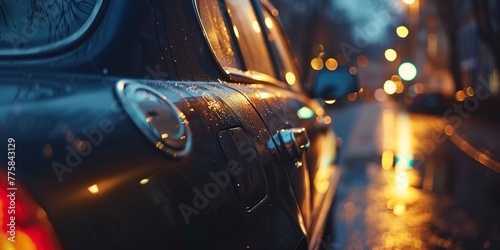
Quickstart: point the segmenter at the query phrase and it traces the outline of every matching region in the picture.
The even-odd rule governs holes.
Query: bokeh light
[[[271,29],[273,28],[273,20],[272,22],[271,18],[267,17],[265,19],[265,23],[268,28]]]
[[[396,28],[396,32],[398,36],[402,38],[406,38],[408,36],[409,32],[408,28],[404,26],[400,26]]]
[[[401,81],[397,81],[396,83],[395,81],[396,87],[396,94],[397,92],[399,94],[403,92],[405,88],[403,83]]]
[[[255,20],[252,22],[252,26],[253,30],[257,33],[260,33],[261,32],[259,22],[258,24],[257,20]]]
[[[456,101],[461,102],[465,100],[466,96],[465,92],[462,90],[460,90],[456,92],[455,97]]]
[[[347,99],[350,101],[355,101],[357,99],[358,93],[356,92],[352,92],[354,93],[351,93],[347,95]]]
[[[397,52],[393,49],[387,49],[384,54],[385,54],[385,58],[389,61],[391,62],[395,60],[397,57]]]
[[[473,88],[471,87],[467,87],[465,91],[468,97],[469,96],[474,96],[474,92],[475,93]]]
[[[400,81],[401,81],[401,78],[397,75],[392,75],[391,78],[391,80],[395,82]]]
[[[291,72],[287,72],[285,75],[286,82],[290,85],[291,85],[295,84],[296,80],[296,78],[295,74]]]
[[[313,58],[310,63],[312,68],[315,70],[319,71],[320,70],[323,68],[323,60],[320,58]]]
[[[413,64],[409,62],[404,62],[406,63],[402,63],[398,69],[398,73],[401,78],[406,81],[410,81],[414,79],[416,77],[417,73],[417,68]]]
[[[383,88],[386,93],[390,95],[395,94],[393,93],[397,93],[396,92],[397,87],[395,82],[391,80],[387,80],[384,84]]]
[[[349,68],[349,71],[351,75],[356,75],[358,71],[356,67],[353,66]]]
[[[402,84],[402,79],[397,75],[393,75],[392,77],[391,75],[391,79],[396,85],[396,93],[400,94],[401,93],[404,91],[405,87],[403,83]]]
[[[361,56],[358,56],[356,60],[357,60],[357,64],[361,67],[363,68],[368,66],[369,62],[369,61],[368,57],[364,55],[359,55]]]
[[[424,87],[422,83],[417,83],[412,87],[414,88],[414,92],[417,94],[422,94],[424,91]]]
[[[98,188],[97,184],[95,184],[93,185],[89,187],[88,186],[88,191],[93,194],[95,194],[99,192],[99,188]]]
[[[413,4],[415,1],[416,0],[403,0],[403,2],[409,5]]]
[[[390,170],[392,167],[394,163],[394,153],[391,151],[384,151],[382,155],[381,162],[382,167],[386,170]]]
[[[337,69],[338,68],[338,64],[337,60],[333,58],[330,58],[325,61],[325,65],[328,70],[333,71]]]
[[[406,209],[406,205],[403,203],[399,203],[394,206],[393,212],[396,216],[400,216],[405,213]]]

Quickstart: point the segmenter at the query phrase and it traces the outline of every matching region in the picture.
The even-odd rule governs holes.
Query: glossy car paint
[[[249,77],[227,74],[218,65],[203,34],[194,5],[191,1],[105,1],[94,23],[82,37],[69,46],[53,51],[41,51],[35,56],[0,56],[0,128],[2,136],[15,138],[17,147],[17,178],[46,212],[64,249],[304,249],[316,247],[331,202],[338,173],[333,165],[335,144],[334,135],[321,107],[316,101],[276,80],[256,80]],[[165,98],[184,114],[192,136],[189,153],[182,156],[166,154],[147,138],[130,116],[119,97],[119,82],[145,85]],[[309,150],[299,160],[289,154],[285,143],[279,141],[279,131],[304,127],[310,142]],[[298,112],[305,107],[313,112],[307,118],[299,117]]]

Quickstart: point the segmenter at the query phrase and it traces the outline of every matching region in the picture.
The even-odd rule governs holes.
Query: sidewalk
[[[338,136],[343,139],[343,144],[341,148],[340,157],[341,164],[347,162],[357,159],[379,159],[383,152],[385,147],[390,147],[390,145],[384,145],[392,142],[384,142],[384,137],[393,135],[387,135],[388,131],[384,131],[382,124],[383,114],[384,110],[391,112],[394,116],[397,112],[397,104],[390,102],[355,102],[339,110],[333,109],[328,111],[329,115],[333,117],[333,127]]]

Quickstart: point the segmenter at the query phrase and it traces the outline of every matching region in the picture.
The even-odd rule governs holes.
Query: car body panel
[[[18,172],[21,180],[43,206],[57,230],[67,232],[60,238],[69,249],[108,248],[118,248],[122,246],[149,246],[142,240],[160,237],[166,246],[178,246],[184,248],[198,248],[207,245],[223,243],[224,248],[263,247],[267,244],[275,244],[274,235],[265,235],[269,230],[284,231],[269,223],[274,217],[283,222],[287,220],[289,235],[281,235],[287,238],[300,238],[306,234],[298,225],[300,213],[296,206],[288,206],[296,203],[294,195],[290,191],[288,179],[282,174],[284,166],[277,151],[267,147],[271,137],[255,111],[241,94],[218,83],[206,84],[192,83],[152,82],[148,84],[162,93],[186,114],[193,134],[193,148],[189,156],[175,159],[156,149],[154,144],[144,138],[121,107],[113,92],[114,83],[119,79],[102,79],[100,84],[88,84],[93,79],[83,78],[71,84],[71,91],[63,95],[16,103],[16,107],[2,106],[2,113],[7,119],[1,131],[17,139],[19,157],[18,165],[23,166]],[[238,199],[235,190],[223,185],[218,185],[217,181],[224,183],[224,178],[212,177],[229,175],[227,155],[218,143],[221,130],[239,128],[250,138],[255,138],[251,144],[232,145],[236,148],[242,146],[242,156],[261,160],[265,179],[265,196],[250,213],[237,202],[230,202]],[[87,189],[95,184],[100,191],[93,195]],[[184,217],[178,204],[185,204],[188,212]],[[212,198],[200,198],[207,187]],[[234,227],[251,228],[254,230],[233,230]],[[17,82],[12,86],[32,87]],[[173,236],[181,237],[178,245],[171,243],[179,239]],[[148,179],[147,184],[141,185],[140,180]],[[164,235],[149,234],[157,230]],[[244,221],[251,224],[237,225]],[[232,240],[226,242],[228,234]],[[141,228],[149,229],[140,233]],[[287,244],[295,244],[295,239]],[[244,172],[235,176],[244,176]],[[58,85],[63,89],[68,86]]]

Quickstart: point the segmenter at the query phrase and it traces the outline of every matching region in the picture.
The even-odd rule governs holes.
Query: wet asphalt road
[[[500,155],[500,130],[494,125],[464,118],[459,127],[446,126],[441,117],[422,114],[409,114],[401,110],[393,103],[357,103],[347,106],[330,110],[337,135],[345,140],[340,155],[340,165],[342,173],[333,207],[333,237],[326,238],[323,246],[332,249],[500,249],[500,175],[495,168]]]

